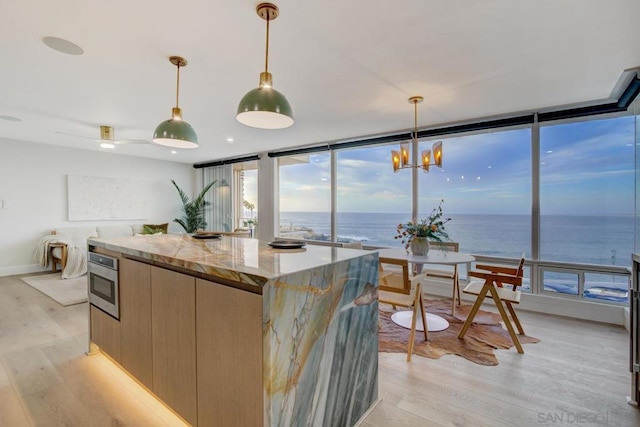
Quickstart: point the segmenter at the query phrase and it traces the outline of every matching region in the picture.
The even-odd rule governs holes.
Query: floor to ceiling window
[[[595,298],[622,303],[626,302],[627,269],[634,246],[635,116],[610,117],[553,124],[536,124],[496,129],[439,138],[424,138],[418,142],[418,153],[431,148],[434,141],[441,141],[443,149],[442,169],[432,165],[428,173],[418,168],[408,168],[393,172],[391,150],[397,150],[400,141],[390,144],[352,147],[349,143],[330,147],[332,151],[279,157],[280,236],[338,242],[357,241],[372,247],[401,247],[401,240],[394,239],[397,225],[412,220],[412,211],[417,204],[418,220],[426,218],[442,201],[448,232],[452,240],[460,243],[460,251],[488,257],[519,258],[523,255],[529,260],[525,275],[526,288],[532,292],[555,292],[578,298]],[[413,172],[417,172],[417,197],[413,200]],[[537,228],[539,211],[539,234],[532,233]],[[336,202],[332,216],[332,196]],[[332,217],[336,227],[332,233]]]
[[[278,157],[279,181],[279,200],[280,226],[277,232],[278,236],[322,240],[331,240],[331,157],[329,152],[311,154]]]
[[[236,214],[235,228],[244,228],[253,229],[258,226],[258,214],[257,207],[258,191],[257,180],[258,178],[257,161],[251,161],[234,164],[234,182],[236,190],[234,197],[234,211]]]
[[[337,241],[361,241],[364,245],[383,246],[400,246],[400,241],[394,239],[397,224],[407,219],[407,212],[411,212],[411,174],[407,171],[400,171],[394,174],[391,160],[391,151],[396,146],[383,145],[340,150],[336,152],[336,165],[337,171],[336,194],[337,202],[336,213]]]
[[[203,185],[207,185],[211,182],[216,182],[206,194],[205,199],[207,203],[207,207],[205,215],[207,224],[207,230],[220,231],[231,231],[233,226],[233,210],[231,185],[232,179],[232,169],[230,165],[203,168]]]
[[[207,230],[230,232],[240,228],[254,229],[258,222],[257,213],[257,164],[255,160],[202,168],[203,186],[213,181],[215,183],[205,197],[207,204],[206,214]]]
[[[634,178],[634,118],[630,116],[543,126],[540,131],[540,204],[541,210],[540,259],[590,264],[630,266],[633,246]],[[588,274],[584,276],[558,268],[544,270],[544,289],[548,291],[597,297],[608,292],[614,299],[617,288],[621,299],[626,299],[627,277],[618,275]]]
[[[446,217],[452,217],[446,226],[451,239],[460,243],[460,251],[495,256],[519,258],[523,254],[531,258],[531,130],[526,128],[490,132],[442,139],[443,149],[443,161],[442,168],[431,166],[428,173],[419,172],[419,218],[425,218],[443,200],[443,210]],[[430,149],[435,140],[427,140],[419,142],[419,152]]]
[[[633,247],[634,177],[634,125],[632,116],[543,126],[540,131],[540,153],[541,259],[610,265],[630,265],[630,257]]]

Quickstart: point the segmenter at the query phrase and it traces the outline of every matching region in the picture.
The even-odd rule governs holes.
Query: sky
[[[541,126],[540,163],[540,202],[542,215],[632,215],[634,210],[634,116]],[[427,213],[443,198],[448,212],[463,214],[516,214],[529,215],[531,211],[531,130],[527,128],[443,139],[443,168],[432,166],[427,174],[419,170],[420,214]],[[411,171],[407,169],[392,173],[391,150],[399,150],[398,144],[337,151],[337,198],[338,212],[411,212]],[[310,154],[308,163],[280,167],[280,211],[330,212],[330,153]],[[429,149],[435,140],[419,142],[419,151]]]

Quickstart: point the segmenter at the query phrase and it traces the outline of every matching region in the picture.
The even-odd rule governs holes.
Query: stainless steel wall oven
[[[118,259],[98,253],[88,252],[88,280],[89,302],[115,318],[119,320],[119,299],[118,276]]]

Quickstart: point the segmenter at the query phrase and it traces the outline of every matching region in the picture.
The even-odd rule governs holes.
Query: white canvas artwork
[[[68,203],[68,221],[97,220],[124,220],[145,219],[149,216],[146,211],[148,204],[147,197],[149,193],[148,184],[142,181],[127,179],[81,176],[67,175]]]

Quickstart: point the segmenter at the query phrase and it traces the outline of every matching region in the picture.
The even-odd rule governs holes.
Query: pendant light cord
[[[178,63],[177,66],[177,79],[176,98],[176,108],[179,108],[179,94],[180,76],[180,63]]]
[[[265,73],[268,72],[268,66],[269,46],[269,31],[270,13],[271,12],[267,11],[266,18],[267,25],[266,26],[266,45],[265,66]]]
[[[417,140],[417,126],[418,128],[417,121],[417,105],[418,101],[416,100],[414,100],[414,134],[413,139],[415,143]]]

